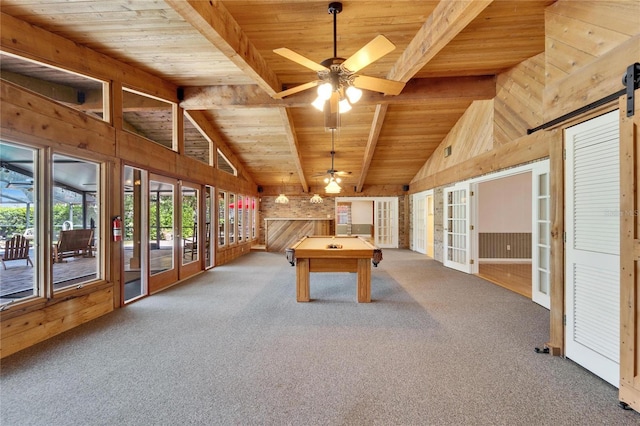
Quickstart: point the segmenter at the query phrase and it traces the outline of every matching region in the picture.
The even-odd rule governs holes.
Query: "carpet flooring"
[[[460,425],[639,425],[640,414],[619,408],[616,389],[570,360],[534,352],[548,340],[549,312],[524,297],[478,278],[445,268],[441,264],[407,250],[384,250],[384,260],[372,272],[372,304],[356,304],[356,274],[342,273],[311,274],[311,303],[295,303],[295,271],[282,254],[254,252],[227,264],[2,360],[0,375],[0,424],[8,425]]]

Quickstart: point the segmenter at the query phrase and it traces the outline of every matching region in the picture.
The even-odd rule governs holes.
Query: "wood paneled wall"
[[[111,124],[84,114],[3,80],[0,84],[0,101],[1,105],[0,132],[4,140],[25,143],[104,163],[103,179],[107,184],[105,195],[105,213],[99,228],[104,230],[106,272],[104,280],[55,294],[50,299],[36,298],[9,306],[0,315],[0,357],[4,357],[105,314],[120,306],[120,245],[109,240],[105,231],[110,229],[110,218],[121,213],[121,173],[124,162],[176,178],[214,186],[228,191],[257,196],[257,187],[237,161],[239,177],[232,176],[185,155],[183,142],[179,152],[174,152],[124,130],[122,116],[122,89],[123,85],[177,103],[175,86],[141,70],[119,62],[36,27],[0,13],[2,29],[0,36],[3,51],[12,53],[110,82]],[[219,250],[216,256],[216,264],[223,264],[250,251],[250,242]],[[203,119],[197,123],[209,132],[212,139],[217,139],[213,148],[218,147],[231,159],[235,159],[220,137],[211,130]],[[183,113],[178,108],[179,123]]]
[[[541,125],[543,121],[542,106],[542,99],[545,80],[545,55],[543,53],[525,61],[508,71],[499,75],[497,79],[496,94],[494,102],[494,142],[496,146],[503,145],[527,135],[527,130]]]
[[[544,120],[549,121],[623,89],[621,79],[628,65],[640,60],[640,35],[638,31],[640,11],[640,2],[633,0],[615,2],[595,0],[582,1],[560,0],[545,10],[545,59],[546,85],[544,93]]]
[[[426,188],[419,189],[414,187],[414,183],[419,181],[442,170],[454,167],[461,163],[482,153],[489,151],[493,148],[493,132],[494,100],[474,101],[426,163],[415,176],[410,185],[412,193]],[[451,155],[445,157],[445,149],[451,146]]]
[[[99,317],[113,310],[113,290],[110,286],[105,288],[75,297],[60,303],[55,303],[36,310],[29,311],[22,315],[11,317],[7,319],[3,319],[1,323],[0,358],[5,357],[84,323]]]

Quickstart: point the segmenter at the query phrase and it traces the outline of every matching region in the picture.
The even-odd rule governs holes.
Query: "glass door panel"
[[[146,171],[127,166],[125,166],[124,173],[123,198],[124,206],[122,222],[123,226],[122,234],[123,290],[123,301],[127,303],[147,294],[147,251],[143,249],[142,242],[147,240],[147,229],[143,225],[143,219],[146,215],[147,209],[146,197],[147,175]]]
[[[212,242],[214,241],[213,234],[215,228],[212,225],[215,209],[214,200],[215,200],[214,196],[215,192],[214,188],[210,186],[205,186],[205,236],[204,234],[205,241],[205,268],[207,269],[213,267],[214,263],[214,255],[215,251]]]
[[[149,286],[151,293],[177,281],[176,256],[176,242],[181,237],[173,232],[176,227],[176,194],[177,180],[151,174],[148,187],[149,201],[148,217],[149,237],[148,243],[149,255]]]
[[[198,247],[199,235],[199,190],[193,185],[183,183],[181,186],[181,221],[182,265],[184,265],[199,260],[199,251]]]
[[[200,261],[202,252],[201,241],[202,226],[200,218],[200,188],[199,184],[181,182],[180,187],[181,198],[180,196],[181,206],[180,225],[181,259],[179,277],[183,279],[202,270],[202,266]]]
[[[547,160],[532,170],[532,195],[533,199],[532,232],[532,300],[550,310],[550,248],[551,250],[550,231],[551,224],[550,217],[550,196],[549,173],[549,164]]]

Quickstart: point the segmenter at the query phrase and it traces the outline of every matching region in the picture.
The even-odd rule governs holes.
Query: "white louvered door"
[[[615,386],[619,387],[620,315],[620,292],[619,287],[620,265],[619,240],[620,179],[619,158],[619,111],[615,111],[567,129],[565,135],[566,162],[565,167],[565,227],[566,231],[565,266],[566,356]]]

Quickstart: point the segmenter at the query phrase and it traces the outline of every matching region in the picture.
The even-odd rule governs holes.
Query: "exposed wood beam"
[[[427,20],[422,26],[387,75],[388,79],[407,83],[421,69],[490,4],[493,0],[471,0],[467,1],[455,0],[441,0]],[[380,102],[376,107],[374,119],[371,127],[363,161],[362,172],[356,190],[361,193],[370,166],[388,107],[388,103],[383,107]],[[415,96],[409,96],[415,101],[417,91],[405,86],[404,90]],[[491,84],[493,87],[491,97],[495,96],[495,82],[492,78]],[[387,97],[398,101],[394,97]]]
[[[494,98],[496,93],[495,76],[473,76],[471,77],[439,78],[415,79],[408,82],[401,94],[396,96],[386,96],[382,94],[364,90],[363,96],[357,105],[396,104],[423,104],[428,102],[485,100]],[[273,99],[257,86],[253,85],[241,85],[233,86],[226,85],[222,86],[184,87],[184,99],[179,105],[186,110],[195,110],[250,107],[254,108],[277,107],[309,107],[311,103],[317,96],[314,91],[307,91],[296,94],[283,99]]]
[[[441,0],[432,13],[425,22],[387,75],[388,79],[407,82],[432,59],[490,4],[493,0]]]
[[[363,187],[373,156],[388,107],[388,104],[377,104],[366,147],[365,148],[365,153],[362,166],[362,171],[356,187],[356,192],[362,192]]]
[[[303,170],[301,160],[299,143],[296,134],[291,113],[287,108],[281,106],[280,111],[287,139],[289,143],[291,153],[294,159],[296,170],[304,193],[308,192],[309,188]]]
[[[270,96],[280,91],[280,84],[276,75],[267,65],[264,59],[220,0],[199,1],[195,0],[164,0],[170,6],[203,35],[218,49],[246,74],[250,77]]]

